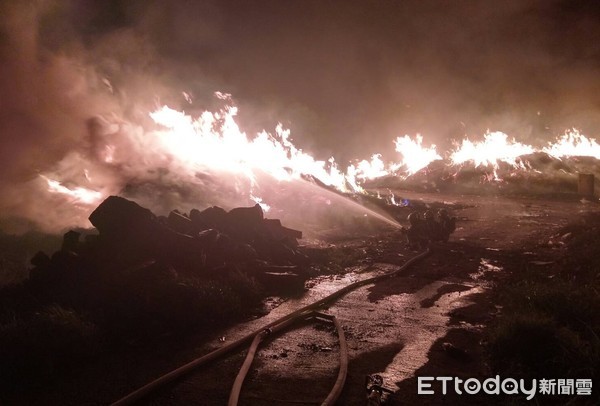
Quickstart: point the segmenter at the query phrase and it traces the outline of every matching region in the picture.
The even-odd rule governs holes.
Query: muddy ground
[[[445,202],[458,219],[457,229],[449,243],[433,245],[431,255],[393,278],[353,291],[325,310],[342,322],[348,344],[350,362],[347,380],[339,405],[365,405],[365,376],[372,374],[382,375],[389,405],[486,403],[486,399],[433,395],[417,395],[416,376],[451,376],[485,378],[491,374],[482,352],[485,329],[501,311],[492,300],[495,286],[501,284],[507,270],[525,262],[542,267],[553,259],[532,248],[548,240],[563,226],[587,212],[600,210],[596,204],[571,201],[554,201],[519,198],[425,195],[403,193],[406,198]],[[56,385],[51,393],[31,393],[26,403],[49,404],[108,404],[161,374],[238,338],[306,304],[311,303],[352,282],[384,272],[396,270],[407,260],[418,253],[407,248],[399,230],[382,228],[380,232],[347,238],[341,233],[326,242],[309,241],[310,244],[330,244],[351,249],[353,263],[338,274],[319,276],[309,281],[309,290],[299,298],[272,298],[268,304],[269,313],[228,329],[211,331],[181,340],[171,340],[167,337],[160,343],[85,367],[74,376]],[[240,403],[253,405],[320,404],[334,383],[339,363],[339,345],[333,326],[321,323],[305,322],[263,343],[243,387]],[[242,351],[215,362],[175,384],[165,388],[143,403],[155,405],[222,405],[227,403],[229,391],[245,355]]]

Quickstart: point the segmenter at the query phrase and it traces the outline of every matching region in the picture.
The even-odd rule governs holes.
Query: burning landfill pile
[[[439,155],[428,161],[423,161],[418,171],[402,176],[397,173],[391,173],[375,178],[371,178],[365,183],[365,187],[383,187],[419,190],[479,193],[483,191],[492,191],[502,193],[537,194],[569,194],[577,191],[577,174],[588,174],[600,177],[600,144],[575,130],[571,130],[544,147],[538,148],[509,139],[507,135],[501,132],[487,133],[482,141],[476,142],[465,139],[443,159]]]
[[[251,138],[239,128],[235,119],[237,108],[232,105],[228,95],[216,94],[228,104],[217,112],[205,112],[196,118],[165,106],[151,113],[154,126],[148,127],[125,122],[120,119],[99,118],[90,121],[89,134],[92,152],[74,151],[57,164],[54,169],[40,174],[39,178],[25,185],[20,192],[23,196],[41,192],[56,208],[56,215],[37,216],[33,213],[43,210],[30,203],[25,208],[17,205],[5,208],[7,213],[33,221],[43,230],[56,231],[66,227],[85,227],[90,210],[107,196],[116,194],[131,198],[157,212],[163,212],[176,206],[188,211],[199,205],[208,206],[214,204],[227,207],[256,202],[266,211],[273,209],[280,218],[287,212],[290,204],[306,192],[297,188],[307,178],[328,189],[348,195],[364,195],[377,188],[465,192],[478,192],[489,190],[510,193],[571,193],[575,191],[577,173],[587,173],[600,176],[600,144],[573,129],[545,146],[536,147],[519,142],[500,132],[486,133],[481,141],[463,140],[445,153],[438,152],[435,145],[425,146],[421,135],[398,137],[395,141],[395,148],[400,158],[386,163],[381,154],[374,154],[370,160],[354,161],[343,171],[333,158],[322,161],[296,147],[290,139],[290,133],[279,124],[274,135],[264,131]],[[396,196],[385,197],[390,205],[402,205]],[[307,216],[300,215],[295,224],[303,224]],[[285,194],[290,199],[281,201]]]
[[[97,117],[88,121],[88,144],[85,150],[74,149],[53,167],[17,190],[29,204],[6,207],[5,214],[24,218],[41,230],[55,232],[70,227],[89,227],[88,218],[98,231],[98,236],[88,235],[82,243],[74,232],[67,234],[61,251],[51,257],[41,253],[33,258],[32,282],[55,278],[58,270],[66,275],[83,264],[115,269],[153,269],[166,274],[232,274],[232,268],[268,286],[303,286],[301,266],[308,260],[298,249],[297,240],[303,236],[297,227],[310,232],[312,223],[334,229],[351,217],[369,216],[399,227],[398,221],[404,222],[411,211],[429,209],[390,193],[384,195],[375,188],[481,191],[484,186],[517,190],[574,192],[576,172],[599,173],[600,144],[574,130],[543,147],[536,147],[518,142],[499,132],[486,134],[480,143],[465,139],[453,150],[441,155],[435,145],[425,146],[421,136],[396,138],[395,145],[401,160],[385,163],[378,153],[369,160],[357,161],[342,171],[333,159],[322,161],[296,147],[290,139],[290,132],[278,124],[274,135],[264,131],[251,138],[239,128],[235,119],[237,111],[228,94],[215,93],[225,106],[217,112],[206,111],[196,118],[165,106],[149,113],[153,123],[136,124],[119,117]],[[407,235],[410,245],[419,246],[429,240],[446,240],[455,227],[442,212],[436,225],[412,217]],[[156,217],[153,212],[162,214],[176,206],[189,214],[172,211],[167,217]],[[279,220],[263,218],[265,212],[284,221],[290,228],[282,226]],[[254,207],[225,210],[213,205],[229,208],[254,203]],[[28,198],[41,191],[41,199]],[[392,216],[381,215],[382,209]],[[195,207],[208,208],[200,212]],[[365,205],[379,209],[368,210]]]

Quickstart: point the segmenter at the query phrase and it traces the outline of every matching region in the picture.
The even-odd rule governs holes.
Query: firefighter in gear
[[[432,210],[425,211],[422,218],[418,212],[409,213],[408,220],[411,226],[407,229],[403,229],[403,232],[406,236],[409,247],[415,249],[421,249],[427,247],[431,241],[435,241],[448,242],[450,234],[456,230],[456,218],[449,215],[446,209],[440,209],[437,214],[437,218]]]

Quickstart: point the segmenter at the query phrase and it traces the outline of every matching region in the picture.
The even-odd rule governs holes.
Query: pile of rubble
[[[68,271],[73,263],[85,263],[120,271],[150,263],[169,267],[178,273],[210,277],[219,272],[241,270],[257,280],[270,291],[303,288],[305,277],[302,271],[309,259],[298,250],[298,239],[302,239],[302,232],[285,227],[276,219],[266,219],[260,206],[234,208],[228,212],[219,207],[211,207],[201,211],[194,209],[188,214],[173,210],[167,217],[154,215],[150,210],[122,197],[110,196],[94,210],[89,219],[99,233],[87,235],[82,239],[80,233],[71,230],[64,235],[62,249],[50,257],[40,251],[32,260],[33,268],[30,278],[34,281],[49,281]]]

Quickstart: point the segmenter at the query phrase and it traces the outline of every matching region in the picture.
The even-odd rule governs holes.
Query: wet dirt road
[[[544,262],[526,247],[551,236],[581,212],[599,210],[594,204],[489,197],[425,195],[404,193],[408,198],[445,202],[459,220],[450,242],[434,246],[431,255],[396,277],[352,291],[325,310],[339,319],[344,328],[348,345],[350,362],[348,376],[339,405],[365,405],[365,375],[380,373],[389,392],[387,404],[439,403],[444,399],[417,397],[416,376],[463,375],[480,378],[488,373],[481,354],[481,331],[499,310],[489,299],[489,292],[502,277],[503,270],[519,261]],[[240,403],[253,405],[320,404],[335,381],[339,362],[339,345],[333,326],[317,323],[301,323],[294,328],[263,343],[256,357],[241,393]],[[311,281],[312,286],[302,297],[281,302],[266,316],[236,326],[223,332],[214,332],[207,345],[193,350],[194,354],[201,355],[228,343],[286,314],[315,301],[352,282],[396,269],[416,253],[407,249],[398,231],[386,231],[335,243],[357,250],[360,258],[345,274],[324,276]],[[149,404],[187,404],[226,405],[232,384],[246,353],[242,351],[211,364],[153,398]]]

